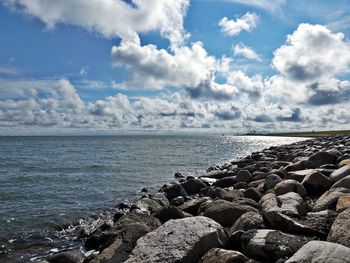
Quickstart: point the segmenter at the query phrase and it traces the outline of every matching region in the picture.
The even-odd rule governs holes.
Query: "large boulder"
[[[327,152],[316,152],[309,157],[308,162],[308,167],[312,169],[314,168],[318,168],[323,165],[328,164],[335,164],[337,159],[337,156]]]
[[[349,175],[345,177],[344,177],[338,181],[331,187],[332,189],[335,188],[343,188],[350,189],[350,175]]]
[[[205,183],[198,179],[194,179],[192,178],[181,184],[181,185],[186,192],[187,194],[192,195],[198,193],[202,188],[206,188],[207,187]]]
[[[209,249],[217,247],[222,247],[226,239],[226,235],[222,227],[210,218],[199,216],[197,217],[193,217],[169,221],[157,229],[149,233],[138,240],[136,245],[129,258],[126,262],[128,263],[141,262],[145,263],[158,262],[170,263],[181,262],[186,263],[197,262]]]
[[[252,258],[259,260],[264,260],[275,261],[292,255],[300,248],[312,239],[308,237],[298,236],[286,234],[276,230],[264,229],[260,230],[249,230],[241,234],[241,245],[243,249],[244,254]]]
[[[332,188],[326,192],[320,197],[318,199],[314,205],[312,210],[316,212],[329,209],[334,210],[335,210],[338,199],[345,194],[350,193],[350,190],[345,188]]]
[[[48,257],[47,260],[50,263],[82,263],[84,260],[84,255],[79,251],[67,251],[65,252],[60,252]]]
[[[242,205],[223,200],[218,199],[209,204],[206,208],[203,213],[203,215],[212,219],[224,226],[230,227],[242,214],[249,212],[257,212],[257,209],[247,205]]]
[[[290,192],[294,192],[298,194],[302,197],[304,197],[307,193],[303,185],[298,182],[298,181],[290,179],[286,180],[285,180],[279,183],[274,187],[274,191],[276,195],[282,195]]]
[[[187,194],[183,187],[177,182],[173,182],[173,183],[165,185],[162,189],[165,193],[165,194],[169,201],[170,201],[175,198],[179,196],[187,196]]]
[[[269,190],[274,188],[278,183],[282,182],[282,181],[281,177],[275,174],[271,174],[267,176],[265,181],[264,184],[263,188],[265,192]]]
[[[236,176],[229,176],[231,177],[227,177],[217,180],[214,184],[213,182],[213,186],[224,188],[233,186],[237,183]]]
[[[209,197],[199,197],[201,198],[197,198],[191,199],[187,201],[183,204],[178,207],[180,210],[184,211],[193,215],[197,215],[198,214],[198,210],[201,205],[202,204],[206,202],[210,202],[213,200]]]
[[[161,209],[162,207],[158,202],[152,199],[148,198],[142,198],[136,201],[136,207],[140,209],[142,211],[148,211],[151,213],[153,213]]]
[[[248,259],[241,253],[237,251],[228,250],[217,248],[213,248],[208,251],[198,262],[199,263],[214,263],[212,262],[219,263],[245,263]]]
[[[319,196],[321,195],[331,187],[333,183],[332,182],[329,178],[322,174],[322,173],[316,171],[306,175],[302,182],[302,184],[305,188],[308,194],[308,195],[315,196]]]
[[[262,194],[255,188],[251,187],[247,189],[244,192],[244,197],[247,198],[251,199],[257,202],[259,202],[262,196]]]
[[[280,204],[280,211],[284,214],[288,215],[289,216],[294,216],[296,217],[305,215],[307,211],[307,209],[303,199],[302,198],[299,194],[293,192],[289,192],[289,193],[283,195],[277,196],[278,203]]]
[[[349,175],[350,175],[350,164],[346,164],[348,165],[343,166],[340,168],[336,170],[330,175],[330,179],[334,182],[336,182],[345,177]]]
[[[154,193],[149,195],[149,198],[155,201],[162,206],[168,206],[170,204],[168,199],[167,198],[164,193]]]
[[[230,232],[233,233],[236,231],[242,230],[245,231],[252,229],[261,229],[265,228],[263,217],[258,213],[254,212],[247,212],[239,217],[230,229]]]
[[[236,177],[237,182],[242,182],[249,183],[251,181],[252,177],[251,173],[247,170],[243,170],[239,171]]]
[[[328,236],[327,241],[328,241],[341,244],[345,246],[350,247],[350,233],[349,228],[350,230],[350,208],[340,213],[336,218],[332,226]]]
[[[302,247],[290,258],[285,263],[319,263],[319,262],[326,263],[340,263],[338,262],[346,263],[350,263],[350,248],[337,244],[329,242],[321,241],[310,241]]]
[[[163,223],[172,219],[179,219],[187,217],[185,213],[178,208],[178,207],[170,205],[171,206],[162,207],[160,210],[153,214],[153,216],[157,218]]]
[[[338,199],[336,207],[336,212],[340,213],[341,212],[347,209],[348,208],[350,208],[350,194],[346,194],[342,196]]]

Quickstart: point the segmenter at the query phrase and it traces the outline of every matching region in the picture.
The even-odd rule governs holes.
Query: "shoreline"
[[[266,261],[265,255],[257,252],[261,248],[253,242],[258,234],[267,242],[269,237],[268,233],[281,242],[287,237],[298,243],[285,255],[277,247],[270,251],[273,255],[278,254],[274,260],[286,259],[293,256],[300,249],[315,239],[321,242],[325,241],[338,215],[336,203],[340,196],[324,209],[316,212],[314,207],[322,196],[338,182],[330,179],[343,160],[350,159],[349,136],[337,136],[310,139],[286,145],[271,147],[237,160],[212,166],[207,169],[207,173],[197,177],[187,176],[177,173],[175,181],[167,183],[157,193],[149,193],[144,189],[144,196],[132,203],[120,203],[113,218],[96,223],[81,239],[84,243],[85,255],[76,250],[54,254],[39,262],[57,262],[60,258],[69,259],[73,262],[123,262],[129,258],[128,262],[153,262],[148,260],[155,249],[162,254],[157,262],[176,262],[165,260],[168,252],[160,249],[173,244],[168,240],[156,240],[157,236],[161,236],[170,227],[178,231],[176,238],[189,245],[178,251],[174,245],[173,249],[183,256],[178,261],[188,257],[192,260],[183,262],[208,262],[213,257],[236,257],[244,262]],[[204,233],[194,241],[183,233],[184,223],[196,224],[209,225],[215,224],[215,231]],[[210,240],[210,247],[198,251],[193,255],[193,249],[203,242],[203,238],[208,235],[213,236],[215,232],[216,240]],[[257,246],[252,251],[243,245],[247,240]],[[321,178],[324,185],[319,187],[313,178]],[[317,218],[316,223],[307,215],[321,213],[313,216]],[[161,248],[152,247],[152,242],[157,242]],[[313,155],[328,155],[321,158]],[[304,179],[311,177],[309,181]]]

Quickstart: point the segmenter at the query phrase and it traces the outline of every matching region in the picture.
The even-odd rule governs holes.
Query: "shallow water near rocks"
[[[145,187],[156,191],[166,182],[172,180],[175,172],[187,172],[196,175],[203,173],[210,165],[245,156],[253,152],[272,146],[297,142],[306,138],[297,138],[254,136],[164,136],[139,135],[135,136],[74,136],[0,137],[0,262],[27,262],[39,255],[79,246],[79,244],[70,233],[75,231],[77,226],[84,222],[93,220],[92,216],[103,212],[107,214],[118,202],[132,200],[141,195],[141,189]],[[64,227],[65,231],[57,231]]]

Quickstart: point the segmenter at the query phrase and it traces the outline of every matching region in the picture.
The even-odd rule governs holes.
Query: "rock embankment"
[[[291,262],[295,263],[318,262],[350,262],[350,136],[335,136],[308,140],[288,145],[273,147],[254,153],[244,158],[209,168],[207,172],[199,177],[176,175],[177,180],[163,186],[158,193],[147,194],[132,205],[120,204],[113,221],[104,223],[85,238],[85,249],[95,252],[86,258],[78,251],[59,253],[48,257],[44,262],[98,263],[139,262],[195,262],[204,263],[215,262],[219,263],[238,262]]]

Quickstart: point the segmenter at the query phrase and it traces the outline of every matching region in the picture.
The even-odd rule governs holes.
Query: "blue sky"
[[[24,133],[97,132],[224,132],[240,133],[253,130],[262,132],[319,129],[347,129],[350,113],[345,110],[349,105],[350,87],[349,79],[350,53],[349,37],[350,29],[350,2],[343,0],[332,1],[236,0],[170,0],[165,2],[158,0],[140,0],[128,1],[116,0],[88,1],[78,0],[49,2],[42,0],[3,0],[0,7],[0,134]]]

